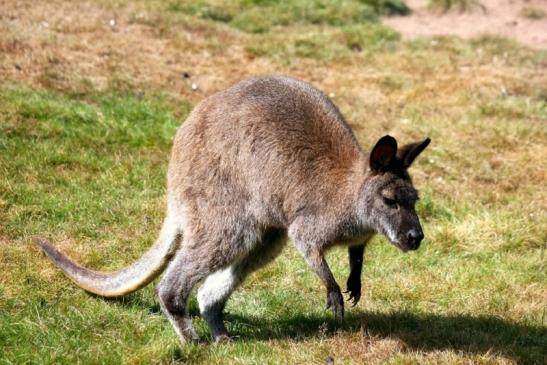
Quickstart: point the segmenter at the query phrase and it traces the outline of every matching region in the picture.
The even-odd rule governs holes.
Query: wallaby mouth
[[[398,242],[393,242],[394,245],[402,251],[406,253],[407,252],[411,250],[413,250],[413,248],[409,247],[407,244]]]

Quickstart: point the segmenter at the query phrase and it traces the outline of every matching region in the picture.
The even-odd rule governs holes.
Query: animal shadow
[[[268,319],[234,313],[226,313],[225,320],[230,333],[236,341],[255,340],[288,339],[295,341],[322,336],[328,336],[335,332],[352,332],[365,331],[369,336],[401,339],[407,350],[425,351],[452,350],[477,354],[496,353],[510,358],[521,364],[544,364],[547,357],[547,327],[515,323],[495,316],[473,316],[462,314],[419,314],[406,311],[398,311],[389,313],[354,311],[346,314],[342,321],[334,321],[327,310],[324,315],[290,315],[282,318]],[[149,313],[160,313],[159,305],[151,298],[133,294],[116,302],[120,305],[146,308]],[[192,299],[189,304],[189,313],[191,317],[200,316],[196,300]]]
[[[402,311],[393,313],[361,312],[348,314],[342,322],[335,322],[328,316],[308,316],[300,315],[273,320],[229,314],[226,317],[231,333],[241,340],[252,338],[257,340],[284,339],[289,338],[296,341],[320,335],[326,329],[346,332],[365,331],[371,336],[397,338],[403,341],[407,350],[433,351],[438,350],[454,350],[469,353],[482,354],[494,352],[503,355],[523,364],[545,364],[547,344],[547,326],[532,326],[515,323],[500,318],[489,316],[476,317],[467,315],[418,314]]]

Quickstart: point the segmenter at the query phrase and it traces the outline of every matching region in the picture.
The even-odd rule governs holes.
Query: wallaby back
[[[169,171],[169,193],[171,197],[181,197],[187,204],[200,199],[206,204],[237,205],[265,219],[267,223],[286,227],[295,216],[297,211],[313,205],[337,209],[327,202],[348,203],[346,186],[357,182],[364,174],[365,159],[355,137],[336,107],[322,92],[307,83],[287,77],[275,76],[244,81],[226,90],[211,96],[198,105],[179,130],[175,139]],[[187,207],[190,212],[199,211],[199,207]]]

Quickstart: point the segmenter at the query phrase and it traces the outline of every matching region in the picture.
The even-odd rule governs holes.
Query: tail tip
[[[45,244],[48,244],[47,240],[39,236],[34,236],[30,238],[35,244],[41,247]]]
[[[47,253],[52,249],[54,250],[53,246],[45,238],[37,236],[34,236],[31,238],[33,242],[45,252]]]

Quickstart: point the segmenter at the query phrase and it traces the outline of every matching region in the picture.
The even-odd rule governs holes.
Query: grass
[[[543,9],[539,8],[529,7],[523,7],[521,10],[519,15],[525,18],[536,20],[542,19],[546,17],[546,13]]]
[[[217,0],[183,1],[178,0],[171,3],[169,9],[173,11],[185,13],[197,16],[201,18],[226,23],[244,31],[255,33],[265,33],[275,26],[284,26],[292,24],[349,25],[376,20],[379,15],[406,14],[410,11],[402,0],[346,0],[342,1],[332,0],[298,0],[294,1],[262,0]]]
[[[433,10],[443,12],[447,12],[453,10],[461,12],[468,12],[476,9],[481,6],[480,1],[476,0],[429,0],[428,7]]]
[[[284,65],[298,62],[302,59],[321,60],[325,65],[335,60],[347,59],[353,53],[364,53],[371,54],[381,49],[385,50],[394,49],[401,36],[391,29],[377,24],[364,24],[360,25],[346,26],[333,29],[304,28],[298,33],[293,32],[292,28],[277,33],[273,35],[258,35],[246,45],[245,50],[250,57],[269,57]]]
[[[545,262],[547,191],[543,188],[547,161],[547,87],[545,51],[533,51],[506,39],[487,36],[468,41],[447,37],[404,42],[396,32],[374,22],[314,23],[292,19],[285,24],[275,23],[259,33],[243,31],[229,21],[185,13],[170,2],[35,3],[30,9],[13,2],[9,16],[1,19],[0,98],[0,307],[0,364],[39,363],[98,363],[113,364],[184,363],[215,364],[324,363],[328,355],[343,364],[459,363],[544,364],[547,333],[545,314],[547,286]],[[228,345],[179,345],[168,321],[160,313],[152,285],[124,299],[114,301],[91,296],[76,288],[30,243],[31,235],[44,235],[84,265],[101,270],[116,270],[140,256],[154,242],[164,214],[165,174],[173,132],[195,104],[214,91],[254,74],[287,73],[310,81],[333,96],[366,150],[377,137],[389,132],[405,143],[429,135],[434,141],[410,172],[422,194],[418,207],[427,239],[416,253],[403,255],[382,238],[376,238],[367,252],[361,301],[340,324],[324,308],[324,289],[290,244],[278,260],[249,278],[228,303],[227,326],[236,339]],[[349,272],[345,250],[335,250],[327,257],[339,282],[344,283]],[[268,6],[273,14],[289,4],[266,2],[232,2],[243,9]],[[190,309],[200,335],[209,336],[192,297]],[[39,24],[48,13],[49,29],[28,30],[28,22]],[[25,49],[33,51],[33,62],[27,61]],[[116,14],[116,27],[107,23]]]

